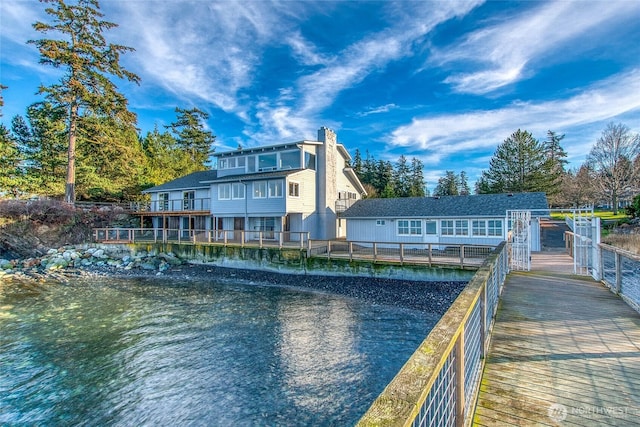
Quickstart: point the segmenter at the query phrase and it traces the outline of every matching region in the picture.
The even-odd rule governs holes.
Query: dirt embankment
[[[49,249],[90,242],[93,228],[116,224],[130,223],[131,218],[120,209],[102,208],[80,209],[58,201],[50,200],[22,200],[8,199],[0,201],[0,258],[9,259],[36,257],[46,254]]]

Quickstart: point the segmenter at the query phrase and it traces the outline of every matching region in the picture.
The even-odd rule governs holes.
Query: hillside
[[[109,225],[130,226],[132,218],[120,208],[75,208],[65,203],[52,200],[24,200],[9,199],[0,201],[0,258],[9,259],[43,256],[48,249],[90,242],[92,238],[92,229]]]

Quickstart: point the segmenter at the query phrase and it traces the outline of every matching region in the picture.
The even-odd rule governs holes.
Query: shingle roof
[[[385,218],[414,217],[418,218],[427,217],[459,217],[482,216],[504,216],[507,210],[538,210],[534,215],[540,215],[544,213],[539,210],[549,210],[545,193],[537,192],[535,193],[494,194],[488,194],[461,196],[421,197],[383,199],[377,198],[359,200],[340,216],[347,218]]]
[[[162,191],[186,189],[205,188],[209,186],[208,184],[204,184],[201,182],[212,180],[217,177],[217,170],[207,170],[203,171],[198,171],[157,186],[144,190],[143,193],[148,193]]]

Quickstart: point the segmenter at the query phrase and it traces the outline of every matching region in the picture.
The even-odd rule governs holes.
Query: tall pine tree
[[[41,63],[66,71],[59,83],[40,88],[40,93],[44,93],[53,104],[64,107],[68,114],[68,130],[67,173],[65,189],[65,202],[75,203],[76,157],[76,145],[78,141],[78,130],[80,118],[84,115],[107,116],[125,125],[133,125],[136,121],[135,114],[128,111],[126,98],[118,91],[116,85],[109,79],[113,77],[122,78],[138,83],[139,77],[120,66],[120,55],[134,49],[122,45],[108,44],[102,33],[118,25],[104,20],[97,0],[78,0],[76,5],[67,4],[64,0],[40,0],[54,5],[45,9],[51,19],[52,23],[36,22],[33,27],[43,34],[54,33],[59,38],[46,38],[28,41],[39,48]]]

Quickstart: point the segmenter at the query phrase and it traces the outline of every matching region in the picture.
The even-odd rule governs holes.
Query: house
[[[540,218],[548,215],[548,206],[545,193],[536,193],[502,194],[490,194],[459,196],[421,197],[386,199],[363,199],[354,204],[341,215],[347,222],[347,240],[366,242],[456,244],[496,245],[505,240],[510,229],[510,211],[531,211],[531,251],[540,250]]]
[[[330,239],[346,236],[345,222],[339,215],[367,192],[349,164],[351,157],[343,145],[337,142],[337,135],[331,130],[324,127],[318,130],[318,141],[302,141],[215,153],[217,161],[216,170],[197,172],[145,191],[151,198],[150,209],[144,214],[152,218],[153,228],[171,228],[176,225],[182,232],[195,230],[208,232],[224,230],[273,232],[272,236],[280,232],[303,233],[308,232],[311,239]]]

